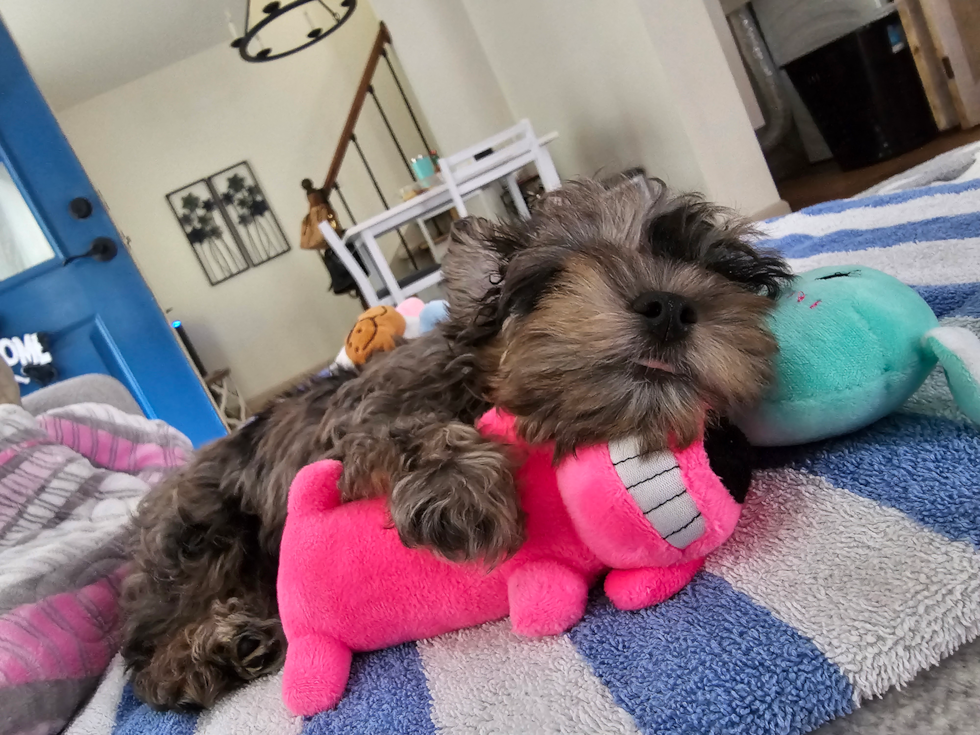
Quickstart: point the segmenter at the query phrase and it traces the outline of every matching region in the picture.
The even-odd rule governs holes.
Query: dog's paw
[[[390,503],[392,519],[403,543],[410,547],[426,547],[453,561],[482,559],[492,564],[515,552],[523,541],[523,525],[511,463],[503,447],[481,439],[471,444],[457,442],[444,448],[444,452],[432,452],[420,459],[413,469],[400,479],[393,489]]]
[[[143,658],[132,665],[132,681],[135,693],[143,701],[160,710],[194,711],[212,706],[222,695],[244,683],[276,670],[282,665],[286,643],[278,618],[262,617],[241,598],[213,601],[206,616],[185,626]]]
[[[280,638],[275,630],[265,630],[248,628],[242,631],[238,636],[235,642],[236,664],[244,679],[256,678],[264,674],[277,670],[282,662],[284,650]]]
[[[259,616],[239,598],[232,598],[226,601],[212,603],[210,619],[197,630],[201,648],[210,648],[218,662],[233,666],[241,678],[247,681],[278,669],[281,665],[284,657],[285,645],[281,624],[277,618],[264,618]]]

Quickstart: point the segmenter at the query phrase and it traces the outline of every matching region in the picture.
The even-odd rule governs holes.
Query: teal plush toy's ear
[[[960,410],[976,423],[980,424],[980,339],[971,331],[962,327],[942,326],[928,331],[922,338],[923,347],[935,354],[944,370],[952,394]]]

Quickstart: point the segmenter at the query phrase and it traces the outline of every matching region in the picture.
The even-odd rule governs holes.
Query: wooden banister
[[[391,44],[391,37],[385,24],[381,22],[380,27],[363,73],[340,138],[328,171],[323,187],[323,192],[328,192],[336,182],[348,148],[350,144],[352,135],[365,100],[373,77],[378,64],[383,55],[385,45]]]

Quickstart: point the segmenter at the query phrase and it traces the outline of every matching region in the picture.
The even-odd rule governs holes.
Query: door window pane
[[[0,281],[7,278],[54,257],[54,252],[6,167],[0,162]]]

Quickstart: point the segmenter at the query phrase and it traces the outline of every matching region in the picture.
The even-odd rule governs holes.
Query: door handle
[[[69,211],[72,217],[79,220],[87,219],[93,212],[93,207],[91,203],[87,198],[81,197],[77,197],[69,202]]]
[[[63,262],[64,267],[75,261],[85,258],[91,258],[98,262],[107,262],[112,260],[118,253],[118,247],[114,241],[107,237],[97,237],[92,242],[88,251],[82,254],[68,257]]]

